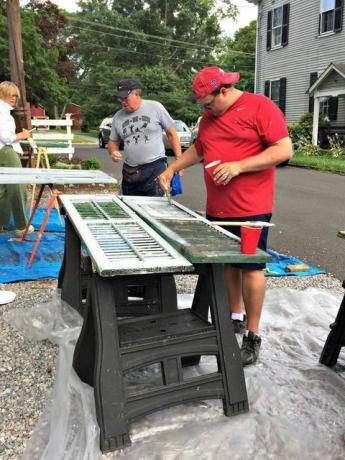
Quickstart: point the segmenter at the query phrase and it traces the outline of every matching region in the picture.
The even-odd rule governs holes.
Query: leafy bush
[[[90,170],[96,170],[100,169],[100,162],[97,158],[93,157],[83,161],[82,165],[83,169]]]
[[[333,158],[339,158],[344,156],[345,158],[345,147],[344,142],[336,132],[333,136],[328,136],[328,139],[330,147],[329,151]]]
[[[302,114],[300,118],[298,123],[293,124],[288,127],[290,136],[293,144],[296,149],[306,145],[310,144],[312,139],[313,113],[307,112]],[[330,123],[320,111],[319,122],[319,128],[328,128],[330,125]]]
[[[81,132],[85,132],[83,133],[89,132],[90,128],[89,124],[87,124],[89,123],[85,121],[81,124],[80,128]]]
[[[319,156],[323,154],[323,150],[317,145],[314,145],[310,143],[309,144],[303,145],[298,148],[296,152],[298,154],[304,155],[307,156]]]

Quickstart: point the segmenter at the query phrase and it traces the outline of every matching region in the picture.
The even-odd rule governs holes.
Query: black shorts
[[[251,216],[247,216],[238,218],[237,217],[227,218],[219,218],[206,215],[206,218],[211,221],[219,221],[217,222],[226,221],[259,221],[270,222],[272,216],[271,212],[267,214],[264,214]],[[243,269],[248,270],[261,270],[266,267],[266,263],[246,263],[242,264],[235,263],[231,264],[228,264],[234,267]],[[263,227],[258,244],[258,246],[261,250],[266,251],[267,247],[268,227]],[[222,226],[220,225],[223,229],[239,237],[240,237],[240,226]]]

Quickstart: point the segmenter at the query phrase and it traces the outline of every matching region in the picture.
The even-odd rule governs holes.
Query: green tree
[[[68,99],[68,88],[65,81],[56,72],[55,67],[58,63],[59,51],[56,47],[50,49],[46,49],[44,39],[37,27],[36,20],[36,13],[29,10],[22,10],[21,15],[21,19],[23,50],[25,78],[27,94],[27,99],[32,103],[41,103],[52,116],[54,105],[63,105]],[[10,70],[6,8],[5,2],[2,0],[0,2],[0,80],[10,80]]]
[[[76,52],[76,59],[83,64],[79,80],[72,85],[75,89],[74,100],[82,105],[85,114],[89,123],[95,127],[103,117],[114,113],[121,106],[116,100],[116,81],[130,75],[140,78],[144,91],[144,97],[158,100],[164,104],[174,118],[181,118],[188,122],[194,122],[200,114],[200,109],[191,99],[190,85],[195,72],[205,66],[216,64],[216,48],[222,43],[220,21],[224,16],[236,17],[237,10],[229,0],[217,4],[212,0],[177,0],[173,2],[166,0],[119,0],[115,1],[97,0],[83,0],[78,3],[82,11],[69,16],[71,37],[77,40],[80,44]]]
[[[254,91],[255,65],[256,32],[256,21],[251,21],[249,25],[242,28],[237,31],[233,39],[229,38],[225,39],[222,45],[222,50],[220,59],[224,68],[228,70],[239,71],[241,74],[241,79],[237,87],[250,92]]]

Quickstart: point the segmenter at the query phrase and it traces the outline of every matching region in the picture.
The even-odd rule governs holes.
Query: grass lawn
[[[289,162],[290,165],[295,166],[299,166],[307,168],[314,169],[322,171],[327,171],[336,173],[345,174],[345,157],[339,158],[332,158],[330,155],[326,154],[319,156],[309,156],[301,154],[300,155],[297,151]]]
[[[94,140],[96,141],[98,137],[98,133],[96,130],[88,132],[89,133],[83,133],[79,130],[76,130],[71,132],[74,136],[73,143],[78,144],[78,143],[83,144],[92,144],[96,143],[89,139],[87,139],[91,137],[96,139]],[[66,134],[66,129],[60,128],[56,128],[58,129],[46,130],[41,130],[35,131],[36,133],[43,134]]]

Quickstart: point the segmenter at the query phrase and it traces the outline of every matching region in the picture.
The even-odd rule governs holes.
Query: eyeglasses
[[[213,96],[213,98],[207,101],[197,100],[196,98],[196,103],[206,108],[210,107],[213,103],[219,94],[221,93],[222,87],[218,87],[216,90],[211,93],[210,92],[210,96]]]

